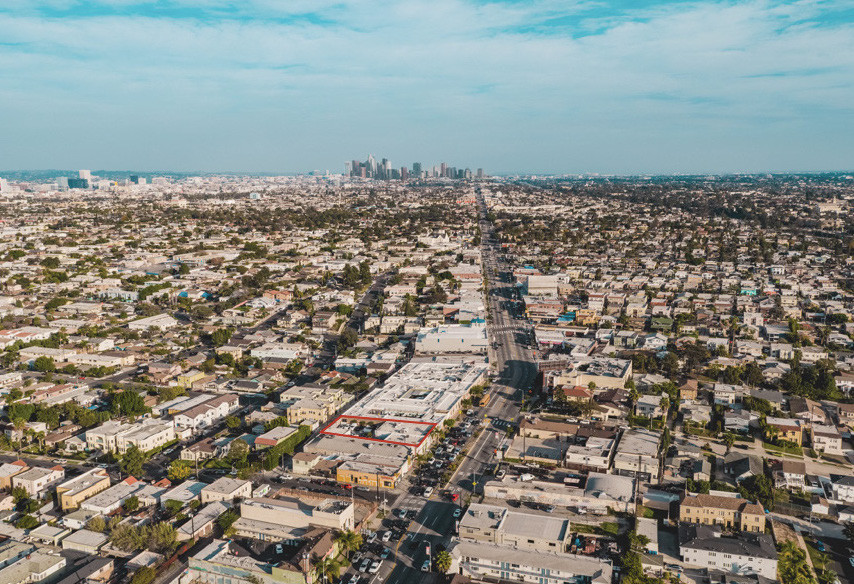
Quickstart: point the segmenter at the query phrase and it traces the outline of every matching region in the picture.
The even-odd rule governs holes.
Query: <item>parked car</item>
[[[376,574],[379,570],[381,563],[380,561],[376,560],[374,560],[369,569],[370,570],[368,570],[370,574]]]
[[[457,507],[458,508],[455,508],[453,512],[453,516],[454,518],[458,518],[461,516],[462,512],[461,508]]]
[[[421,570],[421,571],[425,572],[429,572],[430,570],[430,565],[431,563],[429,559],[425,559],[422,565]]]

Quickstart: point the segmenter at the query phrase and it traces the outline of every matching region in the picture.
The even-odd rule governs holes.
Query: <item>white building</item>
[[[680,527],[680,554],[684,562],[691,566],[726,572],[739,575],[750,575],[757,574],[774,581],[777,577],[777,552],[770,535],[740,532],[736,537],[722,537],[711,527],[703,525],[690,525]]]
[[[478,543],[467,541],[457,541],[452,543],[450,551],[453,562],[451,572],[457,571],[477,581],[521,582],[535,584],[563,584],[567,582],[585,582],[591,584],[610,584],[612,580],[612,566],[605,561],[583,556],[516,549],[487,543]]]
[[[167,330],[175,327],[179,324],[177,320],[167,314],[161,314],[136,320],[131,322],[127,325],[130,330],[145,331],[150,329]]]

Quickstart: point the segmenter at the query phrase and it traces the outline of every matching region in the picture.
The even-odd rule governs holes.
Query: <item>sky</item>
[[[394,166],[441,163],[496,173],[700,173],[850,170],[854,167],[854,1],[502,0],[3,0],[0,4],[0,169],[72,168],[230,172],[343,171],[345,160],[388,157]]]

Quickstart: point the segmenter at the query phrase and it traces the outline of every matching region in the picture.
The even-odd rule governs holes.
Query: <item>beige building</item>
[[[562,517],[538,515],[522,512],[515,512],[503,506],[479,504],[475,503],[470,505],[459,522],[459,538],[472,541],[495,544],[524,550],[562,552],[566,551],[571,533],[569,520]]]
[[[14,476],[23,472],[29,468],[25,462],[20,460],[13,462],[0,465],[0,489],[10,491],[12,487],[12,479]]]
[[[98,468],[94,468],[87,471],[80,475],[56,486],[56,491],[60,504],[61,509],[65,512],[78,508],[84,500],[98,493],[107,489],[110,485],[110,479],[106,470]]]
[[[227,477],[221,477],[211,484],[204,487],[201,491],[201,502],[204,504],[217,501],[232,501],[237,498],[246,499],[251,497],[252,493],[252,483],[248,480],[235,479]]]
[[[719,525],[727,529],[762,533],[765,529],[765,514],[762,506],[744,499],[733,497],[702,494],[695,495],[683,495],[680,505],[680,522],[708,525]]]
[[[335,499],[326,499],[316,504],[294,498],[285,498],[275,499],[262,497],[244,500],[241,504],[241,517],[234,524],[237,535],[264,540],[299,540],[311,529],[317,527],[342,531],[354,528],[354,506],[351,502]]]

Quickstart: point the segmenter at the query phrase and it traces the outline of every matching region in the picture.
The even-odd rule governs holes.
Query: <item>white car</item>
[[[371,565],[368,571],[371,574],[375,574],[378,572],[381,565],[381,561],[375,560]]]
[[[368,570],[371,564],[371,560],[369,558],[365,558],[362,562],[358,568],[360,572],[364,572]]]
[[[433,487],[429,486],[424,489],[424,494],[422,495],[426,498],[430,498],[428,497],[432,496],[434,490]]]
[[[389,529],[383,533],[382,538],[381,537],[382,542],[387,543],[391,540],[392,533]]]

